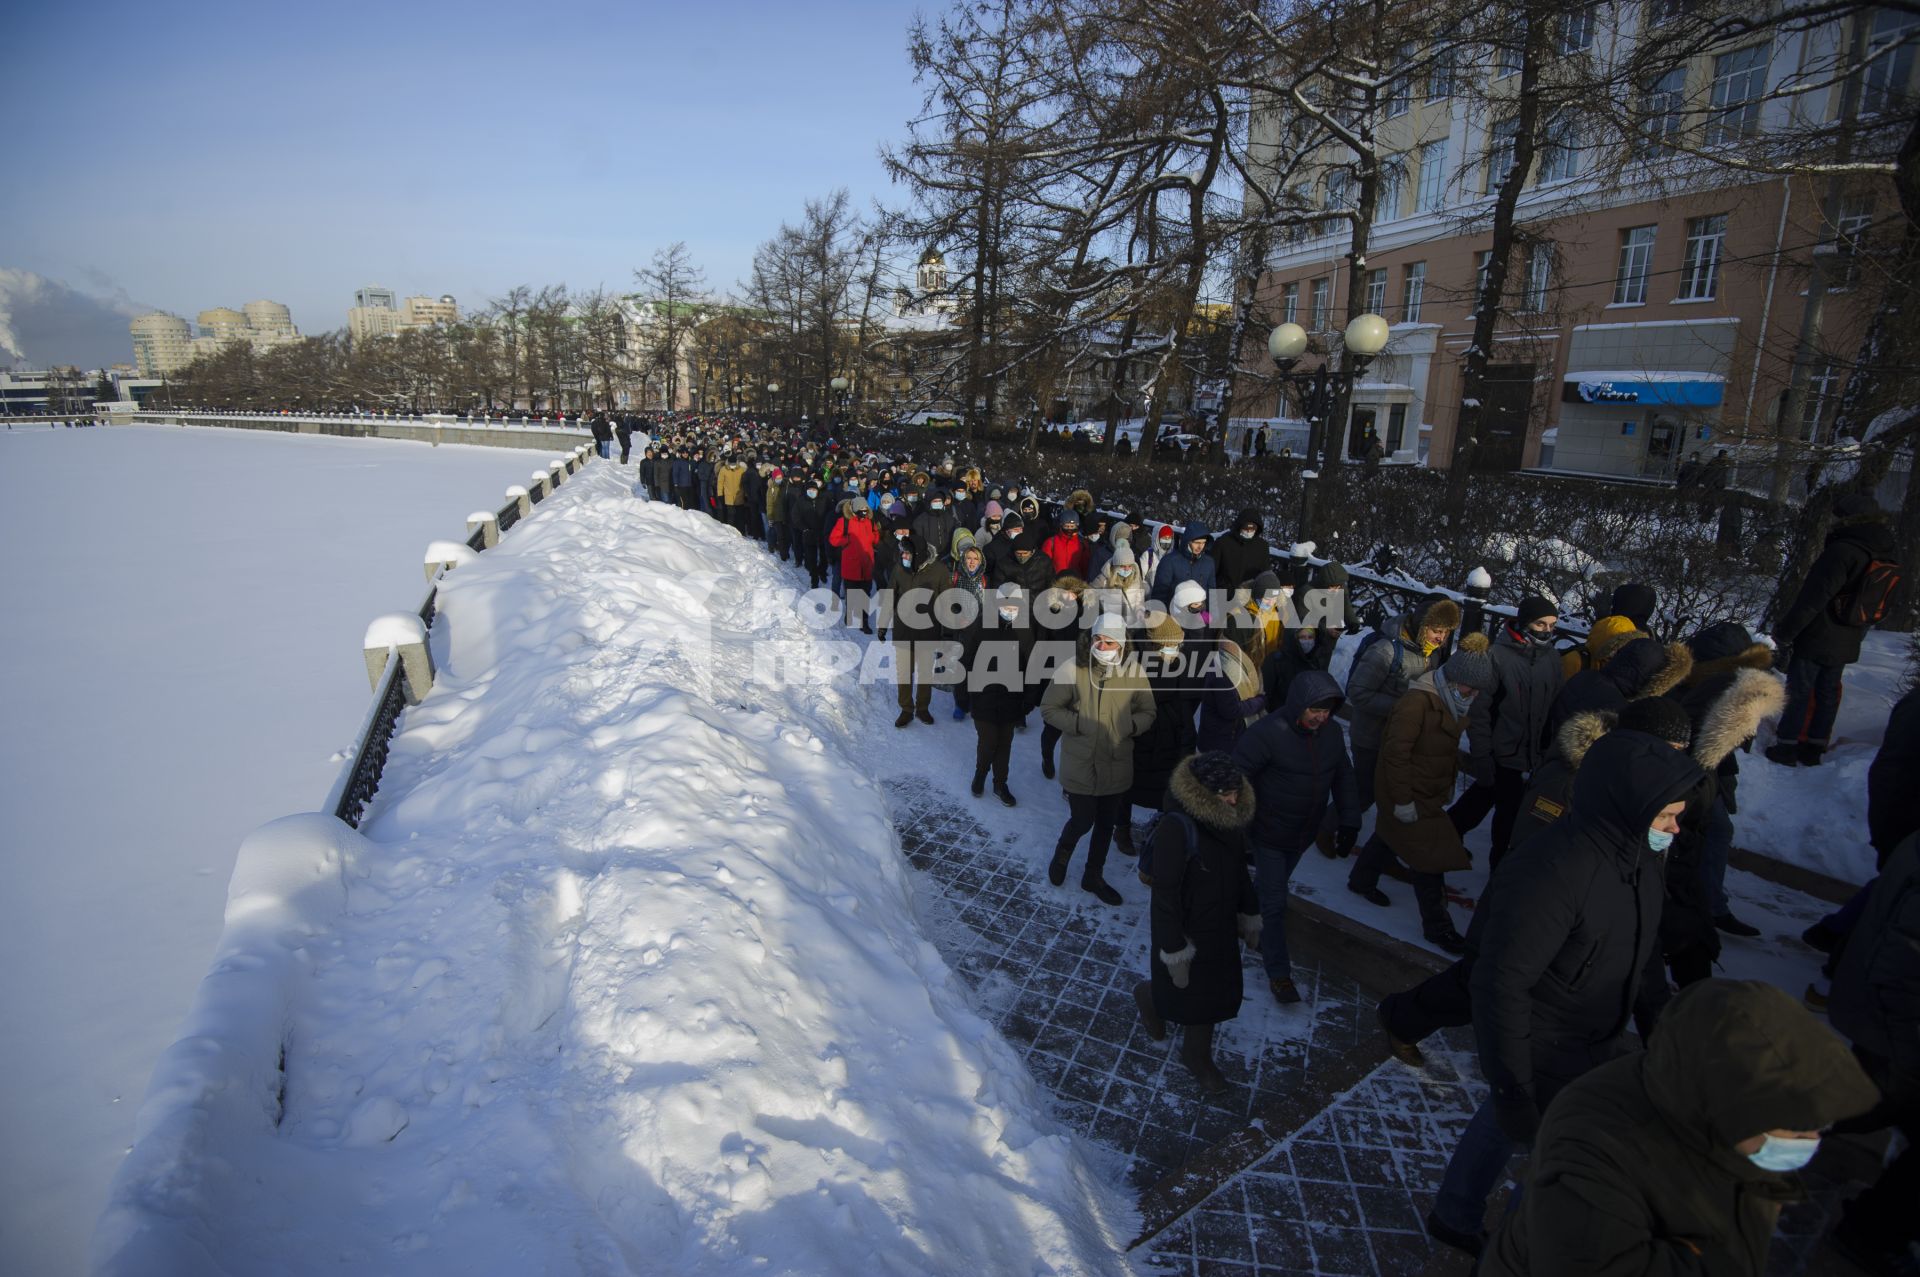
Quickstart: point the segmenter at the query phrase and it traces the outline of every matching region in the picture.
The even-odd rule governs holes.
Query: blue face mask
[[[1761,1169],[1779,1173],[1796,1171],[1806,1166],[1817,1152],[1820,1142],[1818,1138],[1809,1139],[1781,1137],[1765,1134],[1760,1149],[1748,1155],[1750,1161]]]
[[[1667,854],[1676,835],[1649,828],[1647,839],[1649,847],[1657,854]]]

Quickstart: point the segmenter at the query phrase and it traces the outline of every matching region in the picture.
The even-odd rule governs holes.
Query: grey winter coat
[[[1491,776],[1490,764],[1528,774],[1545,761],[1551,742],[1547,729],[1553,706],[1564,681],[1560,655],[1551,644],[1538,644],[1516,637],[1511,627],[1502,627],[1490,650],[1495,676],[1494,690],[1476,697],[1470,717],[1471,772],[1477,779]]]
[[[1437,667],[1445,657],[1445,645],[1424,656],[1416,642],[1419,625],[1418,619],[1402,614],[1387,619],[1379,626],[1382,637],[1368,644],[1349,672],[1346,692],[1350,713],[1350,741],[1352,749],[1378,751],[1387,717],[1415,679]]]

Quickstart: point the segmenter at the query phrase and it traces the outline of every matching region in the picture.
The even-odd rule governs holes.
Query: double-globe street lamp
[[[1308,438],[1302,473],[1299,540],[1311,538],[1316,514],[1317,467],[1323,441],[1328,455],[1340,446],[1332,416],[1336,408],[1350,409],[1353,386],[1388,343],[1391,331],[1385,318],[1368,312],[1353,319],[1343,333],[1341,368],[1336,372],[1327,361],[1308,371],[1295,371],[1295,366],[1309,345],[1309,333],[1300,324],[1289,322],[1276,326],[1269,335],[1268,349],[1279,370],[1280,382],[1294,388],[1308,423]]]
[[[844,376],[835,376],[830,381],[829,385],[834,394],[835,412],[829,416],[829,428],[837,434],[843,425],[846,412],[850,399],[851,382]]]

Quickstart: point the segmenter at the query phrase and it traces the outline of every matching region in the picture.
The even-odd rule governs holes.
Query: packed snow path
[[[141,1132],[95,1242],[107,1272],[1118,1273],[1137,1220],[1122,1191],[1089,1166],[1005,1041],[984,1022],[914,921],[910,884],[879,788],[847,761],[863,700],[846,674],[774,685],[753,680],[756,650],[825,667],[828,643],[779,597],[793,588],[765,550],[704,517],[644,502],[616,467],[592,464],[501,545],[447,578],[432,639],[440,674],[431,695],[405,717],[363,837],[300,816],[267,828],[243,851],[228,916],[230,940],[267,917],[289,938],[283,1026],[222,983],[245,965],[228,949],[203,987],[184,1041],[160,1064]],[[285,1112],[262,1082],[262,1030],[285,1030]]]

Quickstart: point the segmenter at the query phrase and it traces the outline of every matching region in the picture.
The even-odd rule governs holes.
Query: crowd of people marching
[[[1559,604],[1536,596],[1464,633],[1460,602],[1435,592],[1362,634],[1341,564],[1277,560],[1260,511],[1242,510],[1228,526],[1105,513],[1085,490],[1056,507],[1018,480],[858,451],[811,432],[720,419],[647,421],[639,474],[649,497],[718,518],[837,594],[847,627],[891,642],[899,729],[938,724],[933,704],[974,730],[972,793],[1012,807],[1033,770],[1063,789],[1070,815],[1053,842],[1048,879],[1060,888],[1078,859],[1080,889],[1110,906],[1123,903],[1105,868],[1115,847],[1150,893],[1152,950],[1134,997],[1149,1034],[1181,1026],[1180,1059],[1204,1091],[1229,1087],[1212,1054],[1213,1031],[1242,1005],[1242,947],[1258,954],[1274,999],[1299,1002],[1286,940],[1289,878],[1308,849],[1348,863],[1347,888],[1374,907],[1395,907],[1382,876],[1406,881],[1426,939],[1458,959],[1445,971],[1382,1002],[1378,1017],[1393,1054],[1420,1067],[1422,1039],[1447,1026],[1471,1027],[1490,1096],[1463,1132],[1425,1225],[1434,1238],[1479,1256],[1485,1274],[1761,1273],[1775,1219],[1825,1132],[1900,1129],[1907,1146],[1845,1211],[1834,1241],[1871,1272],[1914,1272],[1920,1160],[1920,692],[1897,703],[1872,770],[1862,834],[1877,852],[1880,876],[1803,939],[1826,955],[1830,987],[1800,1000],[1766,984],[1711,978],[1725,938],[1760,934],[1734,912],[1724,881],[1739,819],[1740,756],[1774,719],[1772,762],[1818,767],[1832,739],[1843,673],[1901,578],[1892,537],[1878,508],[1860,496],[1842,500],[1837,527],[1768,645],[1730,617],[1684,637],[1662,636],[1655,590],[1623,584],[1581,643],[1559,638]],[[1464,937],[1450,918],[1444,876],[1471,866],[1463,836],[1490,819],[1490,876]],[[1489,1201],[1516,1150],[1530,1150],[1528,1173],[1492,1239],[1482,1229]],[[1343,684],[1332,672],[1342,638],[1355,639]],[[625,463],[636,422],[617,429]],[[1815,1000],[1850,1047],[1808,1010]],[[1038,719],[1018,767],[1013,746]]]

